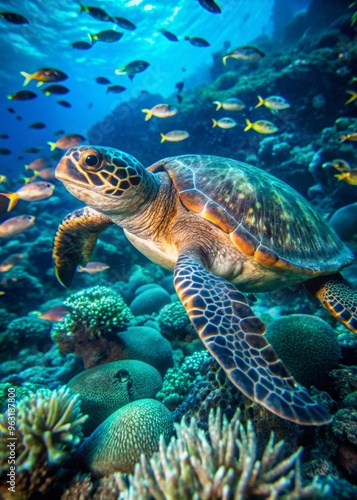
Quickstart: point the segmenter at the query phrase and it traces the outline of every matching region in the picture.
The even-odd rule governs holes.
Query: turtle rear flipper
[[[257,318],[249,306],[246,299],[231,283],[214,275],[192,255],[182,254],[177,261],[174,280],[176,290],[198,334],[208,349],[224,369],[232,382],[249,398],[281,417],[299,424],[320,425],[330,422],[331,418],[325,409],[313,401],[306,390],[298,384],[286,369],[264,336],[265,324]]]
[[[314,278],[304,283],[305,288],[318,299],[325,308],[340,322],[350,330],[355,333],[357,333],[357,291],[352,289],[339,273],[330,275]]]
[[[59,281],[66,287],[70,287],[72,281],[78,265],[85,266],[87,263],[95,247],[99,234],[113,223],[110,218],[90,208],[86,207],[75,211],[65,217],[58,229],[54,239],[53,250],[53,257],[56,275]]]

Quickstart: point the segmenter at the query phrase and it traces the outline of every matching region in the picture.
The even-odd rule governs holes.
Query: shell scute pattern
[[[231,235],[232,241],[247,255],[253,256],[268,266],[287,267],[291,265],[296,270],[300,269],[309,274],[338,270],[352,261],[352,255],[327,223],[312,208],[307,201],[287,184],[259,169],[238,161],[211,156],[188,155],[175,158],[169,158],[159,163],[167,171],[175,186],[184,205],[194,212],[209,220]]]

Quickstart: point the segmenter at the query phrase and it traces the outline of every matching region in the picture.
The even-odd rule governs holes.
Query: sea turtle
[[[121,226],[130,242],[152,261],[174,272],[175,288],[201,340],[223,368],[232,382],[247,396],[281,417],[300,424],[321,425],[331,420],[327,411],[311,399],[305,388],[298,384],[285,368],[264,336],[265,326],[255,315],[242,292],[268,291],[302,282],[334,316],[352,331],[357,332],[357,295],[343,280],[338,272],[353,261],[353,255],[321,216],[317,214],[305,199],[285,183],[257,168],[235,160],[215,156],[187,155],[163,159],[146,169],[133,156],[109,147],[79,146],[68,150],[56,168],[56,176],[74,196],[88,205],[67,216],[60,225],[54,240],[54,259],[57,276],[64,286],[70,286],[77,265],[86,265],[100,233],[113,223]]]

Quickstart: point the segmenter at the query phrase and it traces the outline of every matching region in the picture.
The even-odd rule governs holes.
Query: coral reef
[[[94,500],[136,498],[144,499],[209,498],[313,498],[325,495],[331,500],[349,500],[357,497],[357,419],[357,338],[299,292],[285,289],[257,295],[253,309],[269,326],[267,335],[279,325],[279,342],[273,346],[297,380],[310,388],[313,398],[323,403],[334,417],[333,424],[317,428],[303,427],[282,420],[245,398],[232,384],[206,350],[190,356],[203,347],[173,289],[172,273],[148,261],[127,239],[122,229],[113,226],[101,234],[90,260],[107,263],[111,268],[101,274],[76,273],[71,294],[59,287],[51,263],[51,245],[58,221],[79,204],[56,179],[55,196],[39,202],[20,201],[12,214],[36,214],[36,223],[27,231],[1,242],[1,261],[16,252],[25,256],[13,270],[0,274],[0,403],[4,405],[10,388],[15,388],[18,402],[17,493],[20,499],[52,498]],[[333,160],[340,157],[356,169],[357,100],[350,100],[357,88],[356,9],[349,0],[275,0],[269,29],[274,31],[248,42],[266,54],[259,62],[229,59],[223,66],[222,55],[234,47],[227,24],[227,41],[197,69],[203,83],[199,88],[188,64],[177,68],[177,80],[182,80],[183,91],[173,94],[161,79],[165,72],[150,59],[151,68],[131,82],[125,76],[127,91],[120,96],[96,94],[89,99],[92,83],[81,81],[82,95],[95,103],[92,116],[103,118],[85,134],[90,143],[125,149],[147,166],[163,158],[183,154],[214,154],[251,163],[287,182],[309,200],[356,253],[356,186],[337,180]],[[177,426],[177,437],[167,446],[162,443],[159,454],[141,459],[132,476],[113,475],[95,480],[94,475],[109,474],[119,468],[131,471],[147,439],[154,406],[168,418],[168,412],[154,399],[148,404],[143,423],[138,412],[131,413],[136,425],[132,428],[115,414],[145,405],[142,398],[157,398],[169,408],[176,423],[185,415],[187,421]],[[45,300],[67,301],[70,314],[56,325],[27,314],[31,311],[46,310]],[[79,475],[76,460],[71,461],[82,432],[94,432],[87,442],[97,449],[83,457],[85,470],[93,470],[93,475]],[[145,120],[141,109],[162,102],[175,103],[179,112],[167,120]],[[257,96],[283,96],[292,106],[276,112],[264,106],[256,108]],[[246,119],[272,121],[279,130],[269,137],[252,130],[244,131]],[[187,129],[190,137],[184,142],[160,144],[160,131]],[[246,106],[243,111],[215,110],[213,103],[234,97],[241,99]],[[231,131],[212,127],[212,117],[218,120],[227,115],[238,123]],[[266,444],[270,430],[283,441],[286,461],[274,461],[282,445]],[[357,265],[342,270],[344,277],[357,287]],[[8,178],[0,191],[16,191],[23,180]],[[259,10],[241,18],[243,31],[253,25]],[[168,45],[170,51],[183,46],[165,41],[158,32],[149,41]],[[135,444],[139,445],[127,464],[122,455]],[[62,118],[59,112],[47,122],[48,132]],[[304,478],[314,482],[301,484],[298,455],[302,458]],[[2,473],[7,468],[3,443],[0,447]],[[12,160],[21,159],[23,152],[12,147]],[[73,396],[59,385],[66,384],[81,395]],[[3,436],[7,414],[0,417],[0,432]],[[224,16],[235,2],[222,2]],[[79,17],[80,23],[97,22],[84,14]],[[56,152],[49,158],[54,165],[64,151]],[[0,497],[13,498],[2,484]],[[100,55],[104,44],[97,44],[90,49]],[[76,67],[72,66],[70,84],[76,81]],[[148,456],[158,445],[158,431],[153,448],[147,447]],[[77,112],[76,94],[73,87],[73,112]],[[110,448],[103,444],[110,428]],[[23,124],[29,124],[24,102]],[[8,115],[10,130],[15,116]],[[233,416],[238,406],[242,417]],[[292,313],[306,315],[296,320]],[[49,337],[51,325],[55,345]],[[209,418],[211,408],[219,410]],[[82,412],[91,415],[85,422]],[[304,455],[296,449],[304,445]],[[176,360],[174,370],[172,347]]]
[[[59,471],[58,466],[68,459],[71,453],[80,442],[81,438],[81,425],[86,421],[86,416],[81,413],[79,397],[75,395],[68,389],[62,386],[59,390],[52,391],[41,389],[17,401],[14,411],[10,411],[0,415],[0,471],[4,479],[9,470],[9,451],[8,444],[13,443],[12,453],[16,460],[16,498],[28,499],[37,492],[45,493],[55,480],[55,476]],[[5,479],[0,489],[3,498],[10,498]],[[9,435],[13,438],[13,442],[8,439]]]
[[[200,352],[195,353],[191,356],[186,357],[181,365],[181,366],[169,369],[164,377],[162,389],[157,394],[157,399],[161,401],[171,410],[175,409],[184,399],[189,393],[193,386],[198,382],[201,375],[202,363],[210,357],[209,352],[205,350]]]
[[[135,400],[147,398],[154,398],[162,386],[162,379],[158,371],[153,367],[141,361],[133,360],[125,360],[107,363],[84,371],[76,376],[68,382],[68,387],[74,392],[80,393],[81,403],[82,410],[90,416],[83,427],[84,434],[88,435],[100,424],[115,411],[127,404]]]
[[[179,422],[184,416],[188,419],[194,416],[203,428],[207,428],[208,416],[211,409],[220,407],[229,420],[245,398],[242,394],[232,383],[227,377],[224,371],[212,356],[208,356],[206,360],[202,362],[200,376],[196,379],[196,383],[192,385],[191,390],[184,400],[173,412],[173,417],[175,422]]]
[[[83,290],[69,297],[64,303],[70,312],[52,328],[52,337],[63,353],[74,352],[77,356],[82,357],[86,368],[120,358],[120,353],[116,358],[116,333],[125,328],[133,317],[132,313],[119,294],[106,287],[98,286]]]
[[[78,373],[84,369],[82,361],[71,354],[65,355],[61,354],[56,346],[52,345],[51,349],[44,353],[30,349],[23,349],[17,353],[16,360],[3,361],[0,366],[0,373],[2,377],[2,382],[9,383],[14,387],[21,389],[29,388],[33,392],[42,387],[51,389],[55,389],[67,382]]]
[[[51,344],[51,339],[50,335],[51,325],[48,321],[45,321],[34,316],[24,316],[13,320],[7,325],[7,329],[2,333],[0,333],[0,359],[7,359],[11,358],[22,349],[29,348],[35,351],[43,351],[43,349]]]
[[[25,397],[16,404],[16,433],[18,440],[16,445],[17,449],[17,467],[19,471],[34,469],[39,463],[60,464],[79,443],[81,434],[81,426],[87,418],[81,414],[79,396],[73,395],[69,389],[63,387],[53,392],[42,388],[35,393]],[[11,413],[1,414],[1,425],[0,430],[3,437],[8,434],[8,420]],[[3,460],[8,456],[3,448],[5,442],[3,439],[1,451],[1,470],[5,470]]]
[[[338,438],[339,444],[337,452],[337,457],[340,465],[351,479],[356,478],[357,474],[357,408],[345,408],[339,410],[334,417],[333,428],[333,434]]]
[[[75,460],[82,467],[90,471],[96,476],[104,476],[116,472],[132,472],[141,455],[149,457],[159,448],[159,440],[161,435],[163,442],[168,441],[173,431],[173,424],[171,414],[163,404],[153,399],[143,399],[128,404],[116,411],[101,424],[81,446],[76,453]]]
[[[178,341],[189,342],[198,338],[197,334],[191,324],[185,309],[180,301],[176,301],[166,305],[160,310],[158,317],[158,321],[162,335],[174,344]]]
[[[329,220],[329,222],[343,241],[348,244],[353,251],[357,251],[357,203],[352,203],[341,208],[334,212],[332,216]]]
[[[3,332],[7,327],[10,322],[17,317],[16,314],[12,313],[8,311],[4,308],[0,308],[0,331]]]
[[[303,449],[299,449],[279,463],[278,458],[284,445],[283,441],[276,443],[274,433],[271,434],[261,459],[257,458],[257,444],[253,424],[249,421],[246,427],[241,424],[238,411],[229,423],[218,409],[216,412],[211,411],[209,418],[209,439],[198,426],[197,422],[193,417],[189,423],[175,424],[177,436],[171,439],[169,445],[165,445],[164,439],[160,438],[160,451],[149,460],[141,455],[140,463],[136,465],[134,473],[128,477],[129,485],[119,474],[116,477],[121,499],[139,498],[143,500],[154,498],[158,500],[173,500],[179,498],[198,498],[206,500],[225,498],[312,498],[329,493],[329,488],[315,480],[303,486],[300,474],[299,457]]]
[[[298,382],[308,387],[314,385],[319,388],[323,388],[326,384],[329,371],[336,367],[340,356],[340,348],[336,334],[332,328],[324,321],[318,317],[307,315],[297,314],[279,318],[270,323],[267,328],[266,337],[282,360],[284,364]]]
[[[142,290],[141,286],[137,291],[136,296],[130,304],[130,308],[134,315],[137,316],[147,314],[151,314],[157,312],[159,312],[162,307],[171,302],[170,294],[159,285],[155,285],[147,289]]]
[[[25,271],[19,266],[6,273],[6,277],[1,280],[0,290],[5,294],[1,297],[2,305],[7,311],[11,313],[13,312],[20,316],[26,315],[31,309],[37,309],[38,305],[44,298],[44,290],[39,280],[32,274]]]
[[[123,354],[121,359],[130,359],[139,360],[154,366],[161,374],[163,376],[169,368],[173,367],[173,354],[170,342],[161,335],[159,331],[149,326],[136,326],[134,327],[129,327],[126,331],[117,333],[118,344],[120,344],[122,348]]]

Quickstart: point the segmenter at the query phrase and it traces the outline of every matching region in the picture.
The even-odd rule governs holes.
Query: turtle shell
[[[353,261],[353,255],[328,224],[299,193],[282,181],[260,169],[239,161],[214,156],[186,155],[164,159],[147,169],[152,172],[166,171],[173,183],[183,204],[191,211],[214,223],[230,236],[231,240],[245,255],[254,257],[264,265],[284,268],[311,275],[338,271]]]

